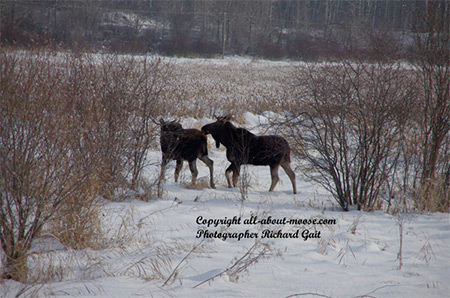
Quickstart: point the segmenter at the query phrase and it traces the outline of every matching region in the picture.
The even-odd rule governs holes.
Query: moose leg
[[[233,163],[226,169],[225,173],[229,189],[230,188],[232,188],[232,181],[230,175],[231,172],[233,172],[233,176],[234,178],[235,168],[235,167]]]
[[[196,164],[196,159],[195,159],[191,161],[189,161],[189,167],[192,174],[192,185],[195,185],[197,176],[198,174],[198,172]]]
[[[272,166],[271,164],[270,168],[271,174],[271,181],[272,179],[271,185],[269,191],[270,192],[272,192],[274,189],[279,180],[278,172],[279,166],[279,165]]]
[[[162,159],[160,172],[160,176],[159,180],[162,181],[166,180],[165,179],[165,171],[167,164],[169,160],[163,156]]]
[[[240,165],[235,165],[235,168],[233,172],[233,185],[235,188],[238,184],[238,179],[240,175]]]
[[[176,161],[176,165],[174,177],[175,177],[175,182],[178,182],[179,175],[182,169],[183,163],[183,159],[182,161],[181,159]]]
[[[293,188],[293,193],[296,194],[297,194],[296,182],[296,178],[295,174],[291,168],[290,165],[290,163],[284,163],[280,165],[282,166],[282,167],[288,176],[291,181]]]
[[[166,180],[165,179],[165,169],[168,162],[168,160],[163,154],[162,159],[160,173],[160,178],[159,176],[157,187],[158,197],[162,197],[162,185],[161,187],[162,181]]]
[[[210,173],[210,186],[211,188],[215,188],[213,176],[213,160],[212,160],[206,155],[201,157],[200,156],[200,161],[201,160],[208,166]]]

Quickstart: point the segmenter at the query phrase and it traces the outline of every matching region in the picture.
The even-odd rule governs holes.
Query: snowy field
[[[342,212],[327,193],[297,175],[298,194],[293,196],[289,178],[280,170],[281,180],[273,193],[267,192],[270,176],[268,167],[251,167],[246,168],[249,185],[246,201],[241,200],[242,194],[239,188],[227,189],[223,170],[227,167],[224,151],[211,146],[210,155],[215,163],[216,189],[189,187],[190,173],[185,165],[179,184],[173,181],[174,162],[168,167],[164,198],[149,202],[130,200],[123,202],[106,202],[103,207],[103,227],[109,248],[97,250],[74,251],[50,239],[39,240],[35,246],[31,266],[41,266],[57,272],[56,281],[29,286],[9,281],[2,281],[1,296],[14,297],[21,290],[24,296],[121,297],[449,297],[450,231],[448,214],[435,214],[392,216],[380,211],[369,213],[356,211]],[[199,162],[199,185],[208,183],[208,168]],[[159,168],[156,164],[146,170],[150,180],[156,177]],[[246,113],[246,125],[255,126],[257,117]],[[190,119],[183,122],[185,127],[202,125],[201,121]],[[327,224],[312,224],[311,218],[329,220]],[[284,235],[292,238],[261,238],[271,234],[265,230],[271,231],[273,237]],[[152,151],[149,156],[155,160],[160,159],[158,151]],[[400,270],[400,239],[402,239],[402,266]],[[208,238],[198,232],[206,229],[211,233]]]
[[[52,237],[44,237],[35,242],[29,264],[32,279],[43,275],[52,276],[51,282],[27,285],[7,280],[0,281],[0,297],[30,296],[35,297],[286,297],[450,297],[450,226],[448,213],[390,215],[382,211],[370,213],[356,211],[342,212],[331,196],[320,187],[308,181],[297,171],[297,195],[292,194],[292,186],[286,174],[280,168],[280,181],[273,192],[269,194],[270,172],[268,167],[249,166],[244,169],[247,188],[227,188],[224,172],[228,165],[223,147],[216,149],[210,135],[210,157],[214,160],[216,189],[208,189],[208,169],[201,161],[197,161],[199,172],[198,187],[190,187],[190,173],[185,163],[179,183],[173,182],[174,162],[167,168],[163,198],[145,202],[129,198],[122,202],[104,201],[102,208],[102,220],[105,248],[98,250],[89,249],[78,251],[65,247]],[[149,181],[154,181],[159,173],[160,150],[155,149],[149,153],[149,159],[155,161],[144,173]],[[244,126],[258,133],[258,128],[265,118],[244,112]],[[184,118],[182,123],[185,128],[199,128],[213,119]]]

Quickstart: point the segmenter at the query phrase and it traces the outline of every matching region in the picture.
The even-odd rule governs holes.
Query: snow
[[[342,212],[327,191],[305,180],[297,171],[298,195],[293,195],[290,181],[284,172],[280,170],[280,181],[273,192],[269,194],[270,176],[269,167],[247,166],[249,185],[247,197],[244,202],[239,188],[227,189],[224,171],[228,165],[223,147],[216,149],[210,137],[210,156],[214,161],[214,172],[217,189],[188,187],[191,175],[185,164],[178,184],[173,180],[174,162],[167,168],[164,197],[148,202],[130,199],[123,202],[105,202],[102,211],[102,221],[106,247],[98,250],[89,249],[78,251],[66,247],[53,238],[40,238],[35,242],[29,264],[32,275],[55,272],[55,279],[31,286],[7,280],[0,283],[0,297],[13,297],[21,290],[28,296],[120,297],[296,297],[357,297],[450,297],[450,226],[448,213],[392,215],[377,211],[371,213],[356,211]],[[254,216],[258,219],[336,219],[336,224],[317,225],[307,224],[243,224]],[[257,234],[259,238],[229,239],[195,237],[200,229],[216,232],[236,234],[248,232]],[[254,132],[276,114],[267,112],[257,115],[246,112],[244,125]],[[145,174],[150,181],[156,180],[159,170],[160,151],[156,150],[149,152],[149,160],[158,161],[146,169]],[[299,232],[300,238],[260,239],[265,229],[287,233]],[[206,118],[182,118],[183,127],[199,127],[214,120]],[[205,220],[240,219],[240,223],[212,225],[198,223],[200,215]],[[198,160],[199,184],[208,185],[208,168]],[[402,251],[403,266],[399,268],[399,250],[401,237],[403,242]],[[305,240],[302,235],[305,230],[318,237]]]
[[[333,209],[327,199],[322,203],[328,207],[309,206],[308,200],[318,191],[302,182],[300,195],[291,195],[288,182],[278,186],[273,194],[265,193],[265,185],[253,187],[246,202],[241,202],[238,190],[230,190],[221,186],[216,190],[206,189],[200,190],[186,189],[181,185],[173,183],[168,180],[166,199],[149,202],[134,201],[105,204],[105,222],[115,234],[120,222],[126,221],[129,230],[126,234],[125,248],[88,252],[95,264],[91,265],[75,252],[67,250],[64,254],[72,255],[74,270],[75,275],[45,285],[39,292],[48,294],[50,290],[57,296],[72,295],[78,297],[92,296],[111,297],[151,296],[200,297],[283,297],[295,294],[312,293],[334,297],[351,297],[368,294],[377,297],[446,297],[448,293],[449,231],[447,214],[416,215],[408,217],[404,226],[403,269],[398,269],[397,253],[399,248],[397,218],[381,212],[365,213],[354,211],[345,213]],[[263,258],[236,277],[223,274],[208,282],[194,288],[198,284],[222,272],[245,253],[256,242],[251,239],[235,240],[206,239],[198,250],[188,256],[181,264],[176,280],[163,287],[164,279],[151,279],[150,257],[157,258],[158,249],[174,250],[170,269],[165,272],[165,278],[201,239],[195,238],[199,225],[195,222],[199,216],[216,219],[239,217],[243,220],[257,214],[259,218],[328,218],[338,220],[336,225],[309,227],[321,231],[322,237],[318,239],[279,239],[261,240],[270,247]],[[250,225],[241,225],[209,227],[210,230],[225,230],[229,232],[256,232],[266,228],[282,229],[287,231],[306,228],[287,225],[282,227]],[[259,168],[254,174],[259,178]],[[141,260],[141,266],[133,265]],[[180,201],[174,202],[175,196]]]

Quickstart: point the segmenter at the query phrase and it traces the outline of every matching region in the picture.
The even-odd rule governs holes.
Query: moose
[[[258,136],[243,128],[235,127],[230,121],[233,115],[228,115],[220,117],[216,117],[217,121],[203,126],[200,130],[205,134],[211,134],[215,140],[217,149],[222,143],[226,148],[226,155],[231,164],[225,171],[228,187],[236,187],[238,178],[240,174],[240,166],[244,164],[261,165],[266,165],[270,166],[271,176],[271,185],[269,191],[273,191],[279,180],[278,171],[279,167],[282,167],[290,179],[293,187],[293,193],[297,194],[295,175],[290,165],[290,148],[288,143],[283,137],[275,135]],[[232,181],[230,176],[232,171]]]
[[[183,129],[182,125],[177,120],[169,121],[164,121],[164,119],[159,119],[160,131],[160,143],[162,154],[162,159],[160,177],[159,181],[164,180],[165,174],[165,168],[170,160],[176,160],[175,177],[175,182],[178,182],[178,178],[183,165],[183,161],[188,161],[189,167],[192,174],[192,184],[195,185],[198,172],[196,164],[197,157],[198,158],[203,161],[208,167],[210,171],[210,187],[215,188],[213,176],[213,161],[208,157],[207,140],[207,136],[198,129]],[[160,184],[158,184],[158,193],[160,189]]]

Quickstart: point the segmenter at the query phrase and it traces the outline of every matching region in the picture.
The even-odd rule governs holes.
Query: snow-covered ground
[[[450,237],[449,214],[413,214],[394,216],[378,211],[371,213],[355,211],[342,212],[330,196],[321,188],[307,181],[297,172],[298,194],[293,196],[290,182],[285,173],[280,171],[281,180],[273,193],[269,193],[270,175],[268,167],[249,167],[245,170],[249,186],[243,202],[240,188],[227,189],[224,172],[228,165],[224,150],[210,146],[210,156],[215,162],[216,189],[189,187],[190,173],[185,164],[180,183],[173,181],[174,161],[167,170],[164,195],[162,199],[145,202],[131,199],[123,202],[106,202],[102,208],[102,220],[106,249],[75,251],[50,238],[40,239],[33,248],[36,253],[29,261],[30,269],[45,275],[53,271],[53,281],[41,284],[25,285],[11,281],[1,281],[0,296],[13,297],[20,291],[24,296],[121,297],[450,297]],[[208,169],[198,160],[199,185],[207,185]],[[256,127],[264,118],[245,113],[246,127]],[[190,118],[183,121],[185,127],[199,127],[211,120]],[[149,180],[156,179],[160,166],[156,163],[145,170]],[[261,238],[270,231],[279,236],[278,230],[293,238]],[[149,158],[156,161],[160,160],[160,152],[156,150],[149,153]],[[331,220],[326,224],[311,224],[314,219]],[[210,237],[204,237],[203,230],[208,230]],[[305,240],[306,232],[311,236]],[[400,258],[400,239],[402,246]]]

